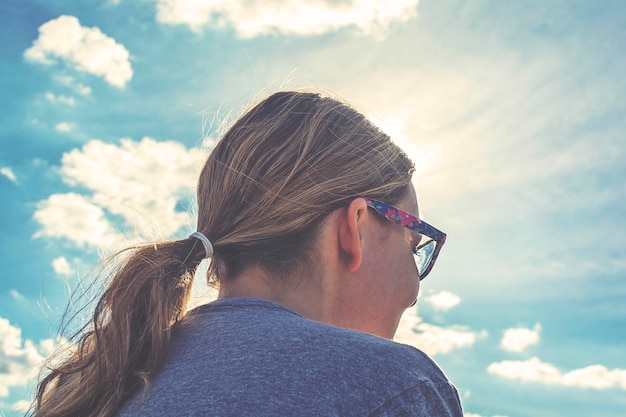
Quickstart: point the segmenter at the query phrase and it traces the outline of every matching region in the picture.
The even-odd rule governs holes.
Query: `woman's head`
[[[223,280],[233,276],[249,266],[261,267],[278,279],[284,280],[298,270],[312,268],[316,233],[328,214],[359,196],[395,203],[407,195],[414,166],[406,155],[382,132],[357,111],[339,101],[310,93],[282,92],[272,95],[244,114],[227,132],[212,152],[202,172],[198,187],[198,230],[208,236],[215,249],[209,274],[212,279]]]

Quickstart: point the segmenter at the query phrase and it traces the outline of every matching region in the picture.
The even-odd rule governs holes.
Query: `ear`
[[[356,272],[361,266],[363,257],[363,239],[362,230],[364,219],[368,214],[366,201],[362,198],[357,198],[350,203],[347,209],[341,212],[341,216],[339,232],[339,245],[342,252],[342,257],[349,272]]]

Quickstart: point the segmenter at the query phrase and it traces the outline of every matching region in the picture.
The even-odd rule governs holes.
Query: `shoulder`
[[[368,417],[392,417],[408,415],[414,415],[438,417],[463,417],[462,407],[460,401],[456,388],[448,382],[439,382],[424,380],[420,380],[407,389],[390,397],[378,407],[369,414]]]
[[[369,372],[375,372],[381,375],[394,375],[398,378],[405,378],[411,381],[418,379],[427,379],[439,382],[448,382],[447,378],[437,364],[427,355],[417,348],[368,334],[309,321],[308,330],[313,334],[317,334],[320,339],[328,342],[323,349],[332,351],[335,357],[342,357]]]
[[[323,339],[326,343],[313,344],[312,347],[317,347],[324,350],[335,350],[343,352],[348,356],[373,356],[380,359],[388,359],[392,362],[396,362],[401,366],[411,363],[418,363],[428,366],[436,366],[432,360],[423,352],[415,347],[398,343],[388,339],[366,333],[327,324],[308,319],[298,315],[293,315],[285,319],[291,322],[287,327],[282,329],[287,335],[300,338],[304,338],[310,341]]]
[[[357,401],[367,404],[371,417],[411,415],[447,416],[462,417],[461,405],[457,390],[440,368],[430,357],[417,348],[367,334],[334,327],[314,322],[307,322],[306,330],[317,343],[312,347],[305,348],[314,352],[319,349],[319,354],[325,358],[326,366],[333,368],[337,372],[328,374],[329,381],[333,381],[333,375],[344,380],[352,391],[351,395],[365,395],[367,399],[362,398]],[[317,353],[313,353],[317,361],[324,362]]]

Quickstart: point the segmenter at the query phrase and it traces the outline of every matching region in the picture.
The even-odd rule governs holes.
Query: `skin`
[[[255,297],[280,303],[310,319],[391,339],[395,333],[401,316],[405,309],[414,304],[419,290],[419,277],[411,250],[420,238],[419,234],[399,225],[387,221],[366,206],[364,198],[356,198],[349,205],[331,213],[324,224],[320,237],[319,268],[312,274],[295,281],[302,283],[294,288],[278,288],[261,268],[249,268],[233,279],[221,284],[219,298],[242,297]],[[414,189],[411,185],[409,194],[396,206],[411,213],[419,213]]]

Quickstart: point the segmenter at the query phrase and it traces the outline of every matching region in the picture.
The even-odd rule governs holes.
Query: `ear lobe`
[[[360,267],[362,263],[363,253],[363,245],[361,229],[363,216],[367,210],[367,204],[363,198],[357,198],[351,202],[347,209],[341,213],[342,218],[340,223],[339,238],[339,243],[342,253],[342,257],[349,272],[356,272]]]

